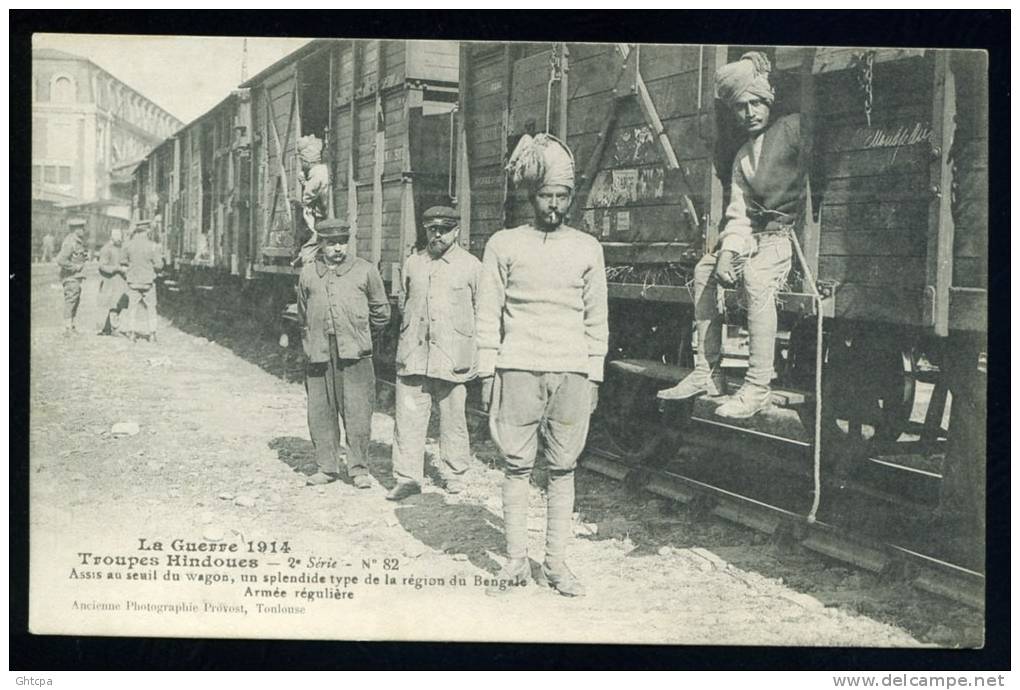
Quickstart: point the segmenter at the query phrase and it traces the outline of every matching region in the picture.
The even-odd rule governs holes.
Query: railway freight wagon
[[[509,153],[524,133],[547,131],[570,143],[579,175],[570,224],[599,238],[604,247],[610,291],[610,364],[593,443],[620,462],[667,477],[679,487],[709,488],[717,496],[744,496],[780,515],[800,515],[858,533],[980,570],[984,506],[984,346],[987,304],[987,73],[980,53],[894,49],[758,48],[770,56],[777,98],[771,117],[800,113],[805,212],[795,231],[799,257],[778,299],[781,320],[772,407],[748,422],[714,417],[717,398],[659,405],[655,394],[688,372],[693,348],[692,267],[716,242],[729,194],[729,172],[741,138],[730,115],[713,96],[713,72],[751,47],[463,43],[459,145],[462,233],[479,256],[492,232],[531,220],[526,196],[509,185],[504,170]],[[724,360],[732,393],[739,381],[746,354],[741,306],[734,290],[723,293],[728,324]]]
[[[324,142],[322,157],[330,172],[329,216],[348,219],[352,228],[352,251],[376,264],[395,297],[402,262],[420,240],[417,218],[430,204],[452,204],[455,164],[451,147],[457,108],[458,49],[454,42],[320,39],[311,42],[240,85],[222,101],[154,150],[136,172],[137,216],[160,219],[181,287],[200,285],[221,304],[233,304],[272,325],[293,297],[298,249],[310,237],[302,216],[298,138],[312,134]]]

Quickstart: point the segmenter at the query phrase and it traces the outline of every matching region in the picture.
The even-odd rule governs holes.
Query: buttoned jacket
[[[379,332],[389,323],[390,306],[381,277],[376,267],[364,259],[347,255],[342,262],[334,266],[329,266],[321,256],[302,267],[297,288],[297,301],[299,318],[302,326],[302,342],[305,354],[310,362],[325,362],[330,360],[329,336],[335,334],[339,358],[344,359],[359,359],[373,355],[372,331]]]
[[[478,357],[476,337],[476,319],[482,262],[455,243],[440,257],[434,258],[424,249],[406,259],[402,274],[404,305],[396,361],[397,375],[422,375],[453,382],[464,382],[476,377]]]

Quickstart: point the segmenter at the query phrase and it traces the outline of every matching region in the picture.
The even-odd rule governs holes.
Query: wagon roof
[[[277,71],[281,68],[291,63],[304,57],[315,50],[329,43],[336,42],[338,39],[320,38],[318,39],[312,39],[306,44],[281,58],[241,84],[239,88],[248,88],[265,79],[265,77]]]

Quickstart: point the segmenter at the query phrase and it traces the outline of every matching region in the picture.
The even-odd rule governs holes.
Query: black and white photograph
[[[34,635],[344,641],[549,643],[976,650],[986,646],[989,221],[989,60],[985,50],[894,46],[615,42],[345,37],[340,22],[334,37],[34,33],[31,42],[31,293],[28,443],[28,630]]]

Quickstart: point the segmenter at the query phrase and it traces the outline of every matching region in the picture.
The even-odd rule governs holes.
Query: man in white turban
[[[302,216],[311,235],[301,249],[298,260],[302,263],[309,263],[314,260],[318,247],[318,239],[315,231],[316,222],[327,217],[329,210],[330,181],[328,168],[321,160],[323,141],[312,134],[298,138],[296,143],[301,169],[299,180],[302,188]]]
[[[732,418],[751,418],[770,404],[777,324],[775,294],[784,282],[791,265],[792,249],[790,235],[803,207],[803,179],[800,169],[800,138],[799,115],[788,115],[772,121],[771,112],[775,97],[769,78],[771,66],[765,54],[752,52],[716,71],[715,96],[727,105],[748,138],[733,160],[730,202],[725,213],[724,224],[716,248],[700,260],[694,271],[695,316],[699,346],[695,358],[695,370],[677,385],[658,393],[662,399],[687,399],[704,393],[714,397],[725,393],[720,367],[722,317],[717,304],[718,284],[738,286],[748,313],[749,363],[742,387],[734,396],[716,409],[716,415]]]
[[[564,224],[574,193],[574,160],[567,146],[551,135],[523,136],[509,162],[508,171],[514,184],[528,189],[535,222],[495,233],[486,244],[477,320],[477,337],[483,406],[490,409],[490,431],[504,461],[503,510],[508,560],[496,580],[512,586],[487,590],[491,595],[510,591],[531,581],[527,523],[529,483],[541,437],[549,468],[545,557],[537,579],[567,596],[582,596],[585,588],[566,565],[566,551],[571,540],[575,466],[586,440],[590,416],[596,407],[608,341],[608,304],[603,249],[595,238]]]

